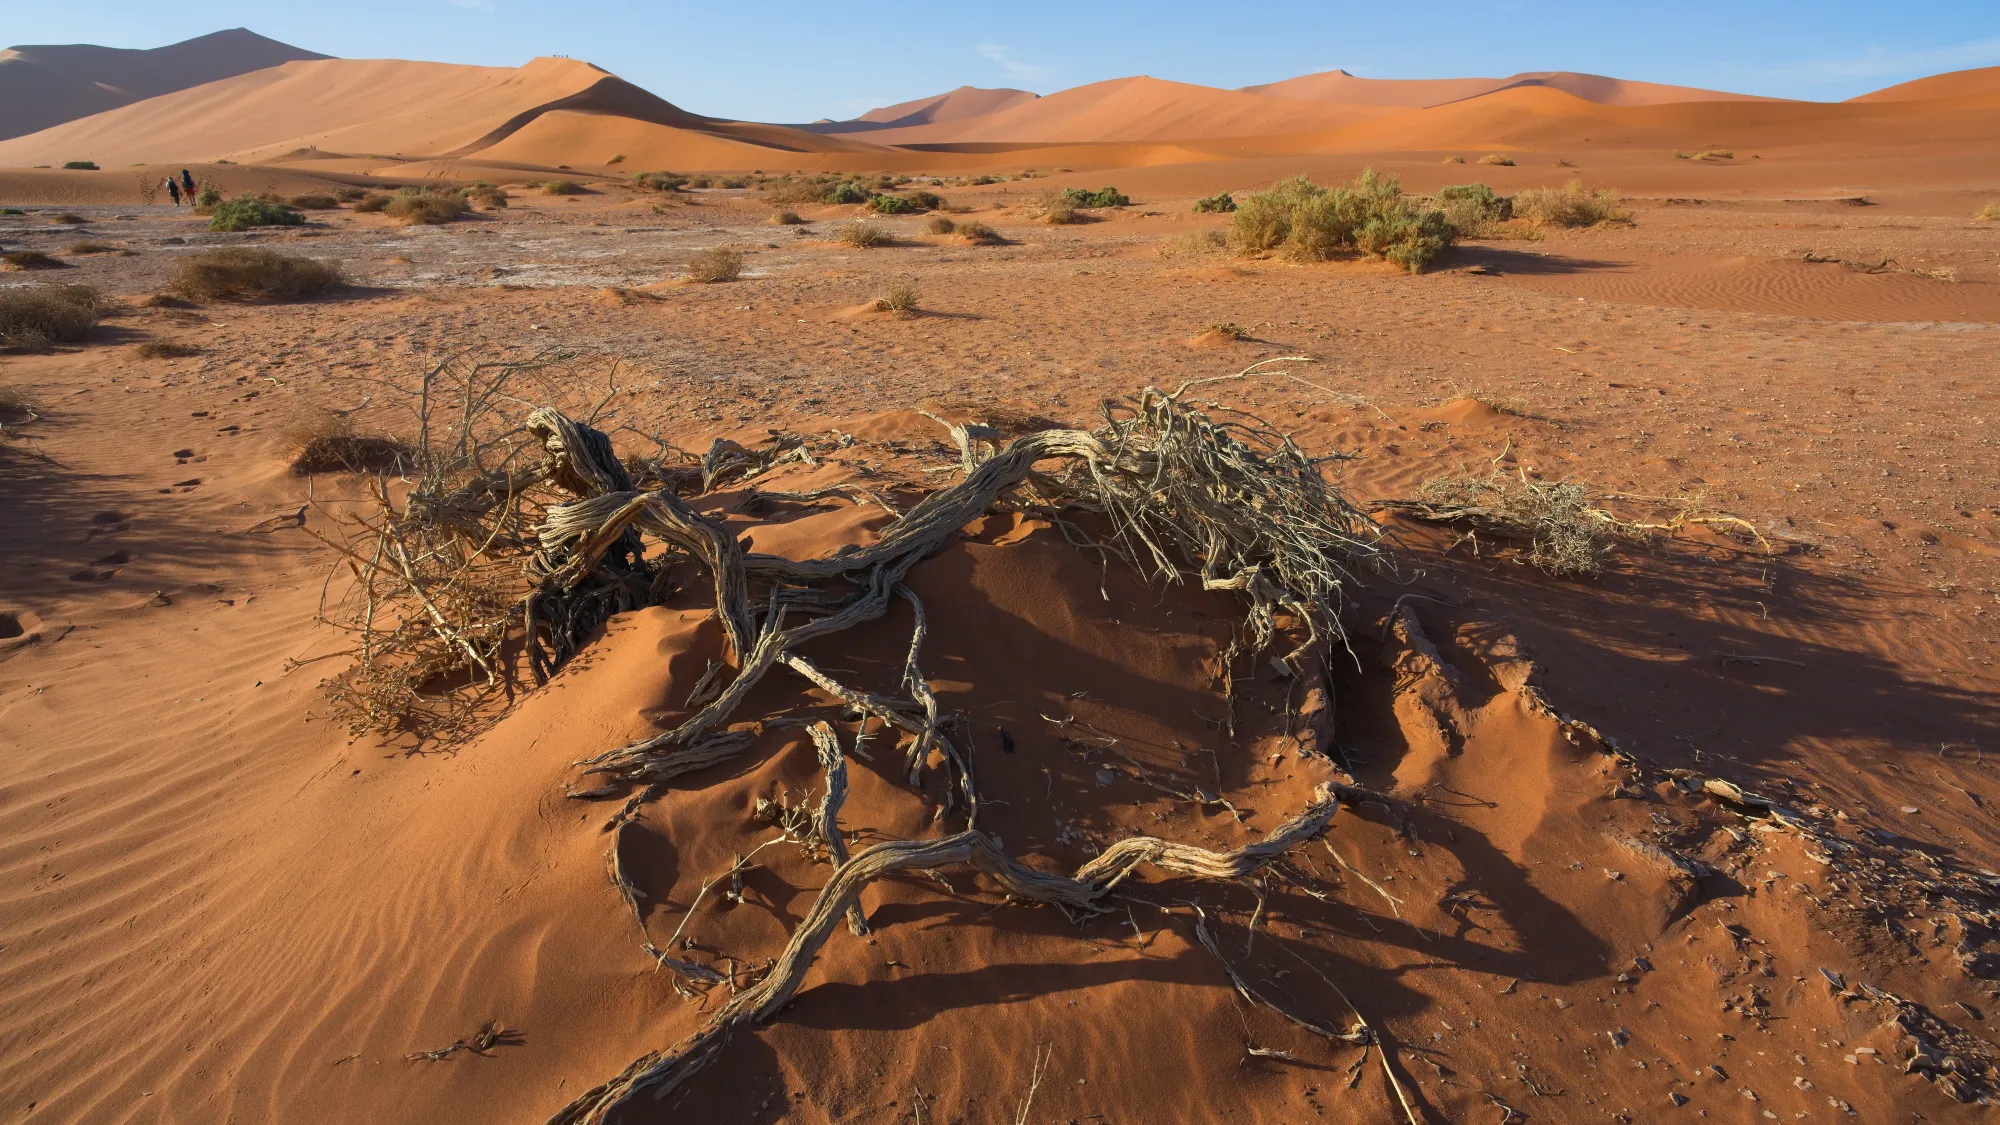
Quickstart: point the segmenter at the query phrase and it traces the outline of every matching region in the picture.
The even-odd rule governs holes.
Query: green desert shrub
[[[1573,179],[1560,188],[1532,188],[1521,190],[1513,199],[1513,214],[1540,226],[1581,227],[1629,221],[1632,213],[1620,207],[1623,197],[1614,189],[1593,189]]]
[[[915,213],[921,209],[914,201],[900,196],[882,194],[873,196],[868,202],[871,209],[880,214],[898,214]]]
[[[41,349],[59,343],[80,341],[98,321],[104,304],[96,290],[83,285],[61,285],[0,291],[0,344],[14,348]]]
[[[199,189],[195,202],[196,209],[204,213],[211,213],[222,204],[223,199],[220,189],[212,183],[204,183]]]
[[[855,204],[868,202],[871,196],[867,188],[855,182],[842,180],[827,186],[820,195],[820,201],[829,204]]]
[[[738,250],[717,246],[698,252],[690,260],[685,270],[685,277],[698,282],[711,283],[735,280],[740,276],[743,263],[743,254]]]
[[[404,224],[415,225],[419,224],[438,225],[452,222],[470,210],[467,200],[455,192],[406,189],[397,194],[383,209],[384,213]]]
[[[469,203],[489,209],[501,209],[507,207],[510,197],[503,189],[489,182],[479,181],[460,190],[458,194]]]
[[[586,189],[580,184],[575,181],[563,179],[542,182],[538,187],[543,194],[554,196],[571,196],[583,194]]]
[[[920,208],[933,211],[945,209],[948,204],[946,199],[936,193],[926,190],[918,190],[911,193],[908,198]]]
[[[1209,197],[1197,199],[1193,206],[1194,213],[1229,213],[1237,210],[1237,205],[1230,192],[1222,192]]]
[[[1443,212],[1403,197],[1398,181],[1368,168],[1350,184],[1328,190],[1301,176],[1293,177],[1242,201],[1232,220],[1230,241],[1242,253],[1277,251],[1297,261],[1322,261],[1348,249],[1390,261],[1418,273],[1456,237]]]
[[[219,232],[234,232],[260,226],[279,226],[298,225],[304,222],[304,216],[280,204],[247,195],[243,195],[215,206],[208,228]]]
[[[343,278],[337,264],[262,248],[231,247],[205,251],[182,261],[171,286],[175,293],[191,299],[288,300],[318,295],[340,284]]]
[[[99,166],[94,161],[80,160],[66,162],[61,166],[66,170],[99,170]]]
[[[1493,224],[1507,221],[1513,217],[1513,200],[1495,193],[1487,184],[1481,183],[1442,187],[1434,198],[1434,203],[1461,237],[1474,235]]]
[[[690,177],[669,172],[646,172],[635,175],[635,183],[643,189],[667,193],[679,191],[689,183]]]
[[[1131,199],[1113,187],[1108,186],[1093,191],[1077,188],[1068,188],[1062,193],[1064,197],[1072,206],[1080,208],[1105,208],[1129,206]]]
[[[307,193],[290,197],[286,202],[290,207],[303,210],[330,210],[338,208],[340,201],[333,193]]]

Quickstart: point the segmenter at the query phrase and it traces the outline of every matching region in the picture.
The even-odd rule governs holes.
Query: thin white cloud
[[[982,43],[974,49],[978,55],[997,65],[1003,74],[1009,79],[1025,82],[1039,81],[1051,77],[1055,72],[1054,68],[1026,62],[1017,58],[1009,47],[993,43]]]
[[[1771,89],[1802,89],[1861,80],[1914,77],[1954,70],[2000,64],[2000,38],[1990,38],[1930,49],[1887,51],[1873,48],[1850,57],[1786,62],[1750,71]]]

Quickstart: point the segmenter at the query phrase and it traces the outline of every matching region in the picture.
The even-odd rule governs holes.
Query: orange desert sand
[[[785,126],[698,117],[583,61],[545,58],[514,68],[297,57],[92,111],[0,142],[0,252],[43,251],[55,268],[0,273],[0,301],[54,284],[95,287],[106,315],[80,342],[0,351],[0,1113],[23,1122],[831,1122],[880,1123],[1986,1121],[2000,1092],[2000,223],[1973,217],[2000,194],[2000,69],[1943,75],[1829,105],[1552,73],[1415,83],[1328,73],[1231,91],[1134,76],[1047,95],[966,88],[844,121]],[[418,487],[408,461],[302,457],[314,433],[409,447],[424,374],[526,364],[488,403],[496,440],[546,405],[609,436],[594,518],[673,510],[751,574],[741,612],[795,630],[870,588],[801,578],[890,552],[979,458],[1260,361],[1181,399],[1212,421],[1264,419],[1349,500],[1382,565],[1354,561],[1328,611],[1343,631],[1302,649],[1306,608],[1281,608],[1260,650],[1245,609],[1278,569],[1167,580],[1099,514],[1045,505],[1048,475],[945,527],[853,627],[801,638],[741,693],[723,691],[760,658],[686,536],[592,539],[629,582],[542,684],[522,647],[564,626],[522,610],[532,527],[477,543],[500,581],[495,683],[448,727],[351,724],[327,689],[353,676],[361,641],[331,626],[363,571],[401,589],[352,521]],[[1333,185],[1368,166],[1424,197],[1447,185],[1618,188],[1631,222],[1474,230],[1415,276],[1357,256],[1313,263],[1227,249],[1232,217],[1192,206],[1303,174]],[[1544,574],[1525,540],[1410,508],[1451,476],[1581,489],[1625,524],[1595,577]],[[150,187],[182,166],[223,192],[294,196],[492,182],[511,197],[436,226],[345,207],[305,209],[303,224],[222,233]],[[967,833],[1038,874],[1067,876],[1141,835],[1166,844],[1080,909],[1039,903],[963,862],[892,872],[859,890],[860,935],[817,898],[898,843]],[[313,300],[249,302],[170,295],[186,262],[234,246],[337,262],[347,284]],[[790,176],[835,171],[997,232],[985,241],[859,204],[774,202]],[[715,760],[652,785],[575,764],[682,726],[724,693],[727,722],[649,761]],[[1050,225],[1047,192],[1110,185],[1131,201]],[[825,827],[823,721],[842,751],[847,791]],[[691,259],[721,246],[742,256],[734,280],[687,281]],[[952,745],[906,763],[929,695]],[[731,1017],[791,973],[797,991],[739,1026]],[[407,597],[383,605],[421,630],[434,605]],[[1226,489],[1213,502],[1251,522],[1272,514]],[[665,168],[698,181],[666,192],[633,179]],[[864,249],[842,236],[861,220],[889,237]],[[469,695],[463,667],[421,685]]]

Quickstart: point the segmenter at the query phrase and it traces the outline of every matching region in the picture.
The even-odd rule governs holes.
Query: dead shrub
[[[953,220],[943,215],[933,215],[924,222],[921,228],[924,233],[934,235],[946,235],[954,233],[956,225]]]
[[[769,225],[787,226],[801,225],[805,222],[796,212],[788,210],[777,211],[766,220]]]
[[[2000,221],[2000,201],[1992,201],[1984,204],[1974,216],[1975,221]]]
[[[1482,165],[1503,166],[1515,166],[1515,161],[1511,158],[1502,154],[1488,154],[1481,157],[1477,162]]]
[[[1593,189],[1573,179],[1560,188],[1531,188],[1522,190],[1513,197],[1513,214],[1538,226],[1585,227],[1609,223],[1622,223],[1631,221],[1631,212],[1620,207],[1623,198],[1615,188]]]
[[[84,240],[71,245],[68,251],[71,256],[105,253],[115,253],[122,248],[113,243],[97,240]]]
[[[725,247],[717,246],[699,252],[691,258],[683,274],[691,280],[704,283],[713,283],[736,280],[741,274],[744,257],[741,251]]]
[[[0,255],[0,263],[10,270],[30,270],[63,268],[66,264],[44,252],[36,250],[21,250]]]
[[[906,281],[892,285],[885,294],[876,298],[872,303],[876,311],[893,312],[905,317],[915,316],[920,310],[920,291],[914,283]]]
[[[1204,229],[1184,232],[1164,239],[1156,246],[1158,256],[1168,258],[1197,257],[1208,257],[1222,254],[1228,250],[1228,238],[1223,232],[1211,229]]]
[[[1592,504],[1590,492],[1579,483],[1566,480],[1547,482],[1529,480],[1524,473],[1512,477],[1496,469],[1485,476],[1449,475],[1425,481],[1415,502],[1395,502],[1391,505],[1426,520],[1456,524],[1503,537],[1529,541],[1528,563],[1553,576],[1596,576],[1609,552],[1615,520]]]
[[[77,342],[84,338],[101,317],[103,309],[102,298],[94,288],[80,285],[62,285],[0,291],[0,343],[10,347],[34,350],[45,349],[57,343]]]
[[[854,248],[872,248],[887,245],[891,242],[890,236],[881,229],[863,221],[854,221],[842,225],[836,236],[836,240]]]
[[[955,234],[968,243],[976,245],[985,245],[996,244],[1004,241],[1001,235],[991,226],[983,222],[975,221],[958,224]]]
[[[318,295],[343,283],[342,273],[336,263],[286,254],[264,248],[234,247],[205,251],[181,262],[171,287],[179,295],[193,299],[292,300]]]

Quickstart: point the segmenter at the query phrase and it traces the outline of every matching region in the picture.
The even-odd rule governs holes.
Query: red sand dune
[[[1850,102],[1877,102],[1923,100],[1992,94],[2000,91],[2000,67],[1988,67],[1944,73],[1903,83],[1852,98]]]
[[[1039,96],[1028,91],[1009,88],[979,88],[967,85],[942,94],[875,109],[863,114],[858,120],[884,124],[907,125],[942,123],[994,113],[1024,102],[1036,100]]]
[[[329,58],[236,28],[149,50],[132,50],[89,45],[23,45],[0,51],[0,140],[27,134],[65,122],[179,90],[294,61]]]
[[[1629,106],[1699,101],[1767,101],[1775,99],[1688,87],[1639,82],[1573,72],[1527,72],[1510,77],[1419,80],[1360,79],[1341,68],[1273,83],[1243,87],[1244,92],[1291,99],[1353,105],[1371,105],[1422,108],[1518,87],[1539,86],[1557,89],[1600,104]]]

